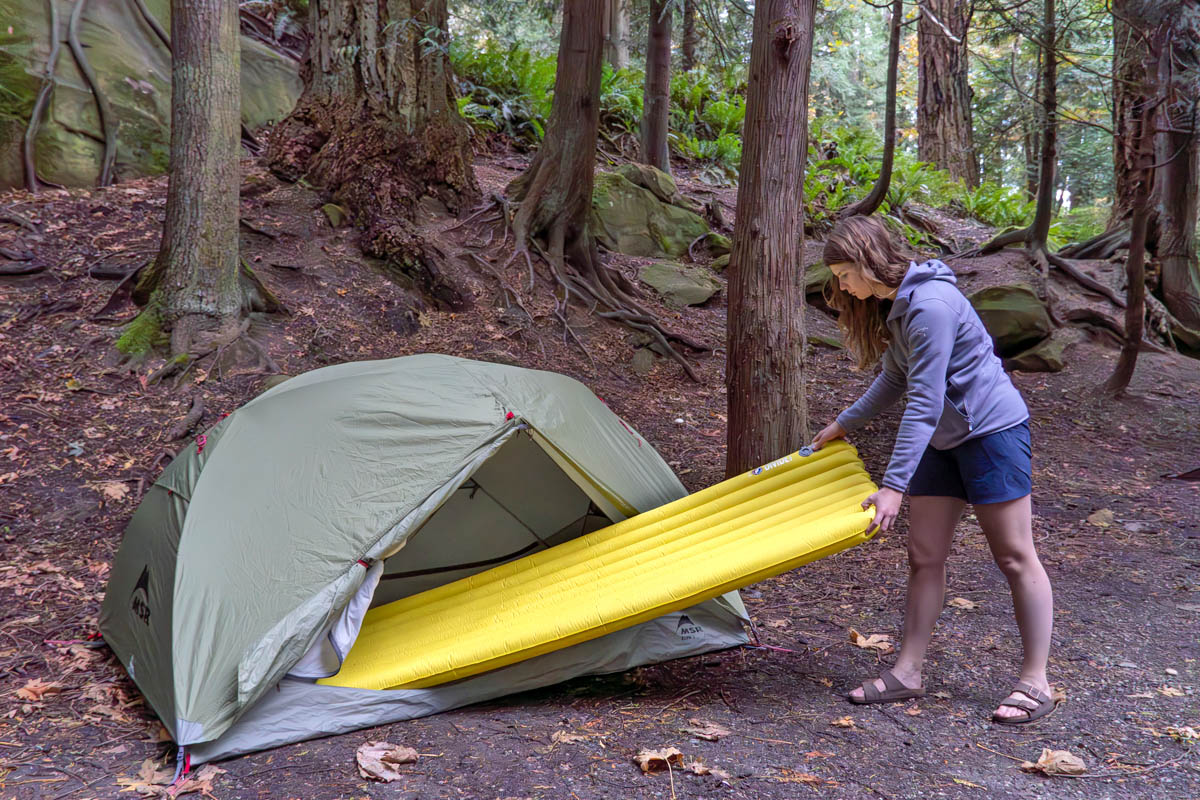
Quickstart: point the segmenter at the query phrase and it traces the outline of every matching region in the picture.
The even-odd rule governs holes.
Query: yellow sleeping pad
[[[833,442],[812,455],[794,454],[691,495],[543,551],[442,586],[370,610],[340,672],[320,683],[367,689],[427,687],[481,673],[622,629],[721,595],[865,541],[873,511],[863,511],[861,503],[875,488],[853,448],[843,442]]]

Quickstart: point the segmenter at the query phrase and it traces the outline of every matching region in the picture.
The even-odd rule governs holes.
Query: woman
[[[1009,582],[1024,651],[1018,683],[992,716],[998,724],[1025,724],[1045,716],[1056,708],[1045,673],[1052,627],[1052,591],[1036,552],[1031,531],[1031,450],[1027,408],[993,352],[993,342],[971,305],[956,287],[953,271],[936,259],[918,265],[901,256],[880,219],[855,216],[838,224],[824,246],[824,260],[833,273],[831,305],[839,311],[839,325],[861,369],[882,360],[881,372],[864,395],[816,435],[814,450],[859,428],[907,394],[907,403],[881,489],[863,502],[876,508],[871,528],[888,531],[897,516],[904,493],[910,494],[909,571],[903,641],[894,667],[850,693],[851,702],[861,704],[887,702],[923,696],[922,667],[933,628],[944,602],[946,560],[955,528],[967,503],[972,504],[996,563]]]

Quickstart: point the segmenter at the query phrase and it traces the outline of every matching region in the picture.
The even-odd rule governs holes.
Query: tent
[[[451,683],[416,689],[356,689],[315,682],[337,671],[368,607],[386,604],[569,540],[684,496],[687,492],[653,447],[582,384],[558,374],[438,355],[419,355],[389,360],[341,364],[297,376],[262,394],[203,434],[171,463],[147,492],[125,531],[102,607],[101,632],[178,745],[188,746],[194,763],[429,714],[582,675],[611,672],[746,643],[746,612],[736,591],[622,630]]]

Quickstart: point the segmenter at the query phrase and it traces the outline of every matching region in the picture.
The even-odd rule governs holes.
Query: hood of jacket
[[[944,281],[955,287],[957,282],[955,275],[951,268],[939,260],[932,259],[920,264],[910,261],[910,266],[898,290],[887,319],[891,321],[905,313],[911,304],[911,296],[916,287],[931,281]]]

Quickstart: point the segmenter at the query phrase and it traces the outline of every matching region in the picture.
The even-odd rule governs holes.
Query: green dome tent
[[[315,684],[321,673],[298,671],[334,659],[333,672],[356,634],[362,611],[458,579],[677,499],[687,492],[653,448],[581,383],[558,374],[434,354],[326,367],[291,379],[251,401],[198,438],[169,465],[147,493],[126,529],[101,611],[101,632],[179,745],[189,745],[194,763],[414,717],[588,674],[609,672],[745,643],[745,610],[736,592],[606,636],[463,680],[424,689],[367,690]]]

